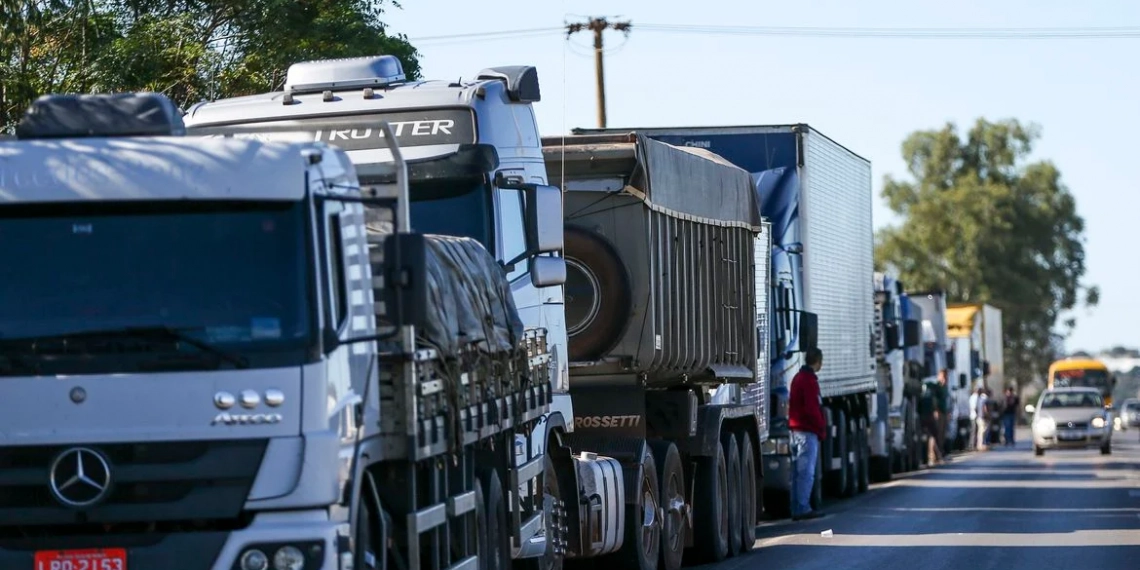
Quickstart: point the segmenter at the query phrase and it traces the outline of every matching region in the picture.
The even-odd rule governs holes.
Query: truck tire
[[[480,561],[482,570],[508,570],[511,566],[511,553],[505,495],[498,471],[492,468],[483,468],[479,478],[485,489],[485,509],[484,526],[487,538],[487,550],[480,553]],[[485,560],[487,565],[482,565]]]
[[[838,410],[834,412],[835,439],[832,443],[833,452],[827,459],[825,466],[827,470],[827,486],[825,490],[830,497],[841,498],[845,496],[848,483],[848,477],[847,468],[849,463],[847,459],[849,446],[848,441],[848,431],[845,411]],[[830,469],[838,458],[839,469]]]
[[[640,463],[637,467],[639,479],[635,485],[627,487],[636,493],[636,503],[626,505],[625,535],[621,549],[616,554],[619,567],[638,570],[656,570],[660,555],[659,551],[661,544],[661,527],[659,503],[660,491],[658,481],[658,473],[654,456],[647,444],[643,449]]]
[[[475,500],[475,532],[477,544],[478,560],[478,566],[479,570],[488,570],[489,559],[486,555],[490,548],[486,522],[487,516],[486,493],[484,492],[482,483],[477,476],[474,482]]]
[[[888,457],[875,456],[870,458],[869,467],[870,478],[874,482],[878,483],[891,481],[893,477],[892,472],[899,462],[899,456],[892,450]]]
[[[870,451],[867,425],[865,419],[861,419],[857,422],[858,428],[857,432],[858,450],[857,460],[858,464],[857,493],[861,494],[868,491],[870,482]]]
[[[743,432],[739,434],[741,447],[740,457],[741,461],[741,491],[740,495],[741,515],[741,524],[740,528],[742,552],[749,552],[753,550],[756,539],[756,529],[758,521],[757,496],[757,491],[760,481],[757,476],[756,461],[750,435]]]
[[[559,518],[551,519],[548,511],[546,519],[546,550],[542,556],[514,561],[513,567],[517,570],[562,570],[564,562],[564,556],[556,546],[556,540],[564,539],[564,533],[560,530],[552,528],[551,524],[563,524],[563,520]],[[550,509],[558,509],[562,499],[556,467],[550,454],[546,453],[543,460],[544,468],[542,479],[544,501],[551,501]],[[550,441],[546,449],[550,450],[554,442]]]
[[[729,544],[728,533],[729,524],[727,516],[728,506],[728,480],[727,465],[723,447],[718,445],[713,447],[713,457],[699,457],[695,472],[694,481],[695,485],[693,507],[694,519],[694,541],[697,556],[704,562],[714,563],[723,561],[728,555]]]
[[[685,515],[686,501],[686,489],[683,466],[678,448],[671,442],[660,440],[649,441],[657,466],[658,483],[660,490],[660,498],[659,502],[663,516],[661,520],[660,557],[659,570],[679,570],[682,566],[685,545],[687,521]]]
[[[857,495],[859,474],[858,468],[860,460],[860,441],[858,435],[858,420],[851,416],[848,412],[844,412],[844,422],[840,424],[846,429],[846,452],[842,455],[845,466],[846,475],[842,493],[842,498],[849,498]]]
[[[739,530],[739,522],[741,518],[741,501],[743,497],[741,486],[741,466],[739,448],[735,434],[727,431],[722,434],[721,442],[725,451],[728,488],[727,520],[728,524],[726,531],[728,536],[728,556],[734,556],[740,552],[741,546],[741,534]]]
[[[567,278],[565,286],[565,308],[569,341],[568,353],[571,361],[591,361],[599,358],[617,343],[629,322],[632,294],[625,266],[614,248],[604,237],[579,227],[569,226],[564,229],[564,257],[567,267]]]

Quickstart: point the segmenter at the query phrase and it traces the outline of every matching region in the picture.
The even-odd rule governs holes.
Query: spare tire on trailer
[[[627,271],[615,248],[602,236],[579,227],[569,226],[564,231],[564,256],[567,267],[565,290],[566,323],[569,340],[569,358],[573,361],[590,361],[599,359],[619,341],[629,322],[632,298]]]

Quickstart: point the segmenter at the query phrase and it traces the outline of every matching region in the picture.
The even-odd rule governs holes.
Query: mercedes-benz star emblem
[[[63,451],[53,462],[50,469],[50,489],[54,497],[63,504],[73,507],[84,507],[93,505],[105,497],[109,490],[111,481],[111,473],[108,461],[101,453],[89,448],[73,448]]]

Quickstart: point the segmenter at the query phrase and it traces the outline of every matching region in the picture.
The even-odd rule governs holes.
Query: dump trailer
[[[505,513],[508,500],[495,465],[514,483],[515,440],[528,434],[549,410],[546,340],[542,330],[524,331],[507,282],[492,256],[475,240],[421,235],[409,229],[406,166],[395,143],[389,148],[395,160],[364,190],[346,152],[322,143],[188,137],[178,108],[162,95],[50,96],[37,100],[17,129],[17,141],[0,143],[0,234],[27,246],[9,253],[1,272],[5,290],[0,355],[5,392],[0,409],[0,568],[198,569],[477,568],[482,558],[508,559],[505,520],[487,521],[486,512]],[[372,125],[394,141],[392,125],[382,121]]]
[[[600,504],[581,511],[582,520],[570,513],[569,556],[579,560],[615,552],[627,568],[679,568],[686,546],[701,560],[713,562],[752,548],[759,504],[759,446],[766,438],[766,367],[761,365],[767,342],[770,240],[767,225],[762,221],[748,172],[707,151],[671,146],[635,132],[606,135],[543,138],[548,177],[565,192],[566,303],[571,394],[576,428],[550,453],[613,457],[610,465],[566,470],[566,476],[594,482]],[[618,480],[597,478],[612,471]]]
[[[869,446],[870,408],[877,386],[872,340],[873,316],[873,239],[871,217],[871,163],[806,124],[791,125],[639,129],[644,135],[676,146],[709,150],[753,174],[762,216],[772,224],[771,303],[772,340],[769,346],[770,392],[770,437],[762,444],[766,511],[774,515],[787,515],[794,468],[787,414],[787,400],[792,378],[803,364],[803,353],[813,345],[822,349],[824,362],[819,378],[829,436],[820,445],[819,474],[813,500],[818,505],[824,490],[835,496],[849,496],[865,489],[869,481]],[[587,134],[616,130],[576,129],[574,133]]]

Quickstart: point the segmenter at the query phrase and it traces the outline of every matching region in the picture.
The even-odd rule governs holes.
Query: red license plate
[[[35,554],[35,565],[34,570],[127,570],[127,559],[126,550],[122,548],[113,548],[109,549],[96,549],[40,551]]]

